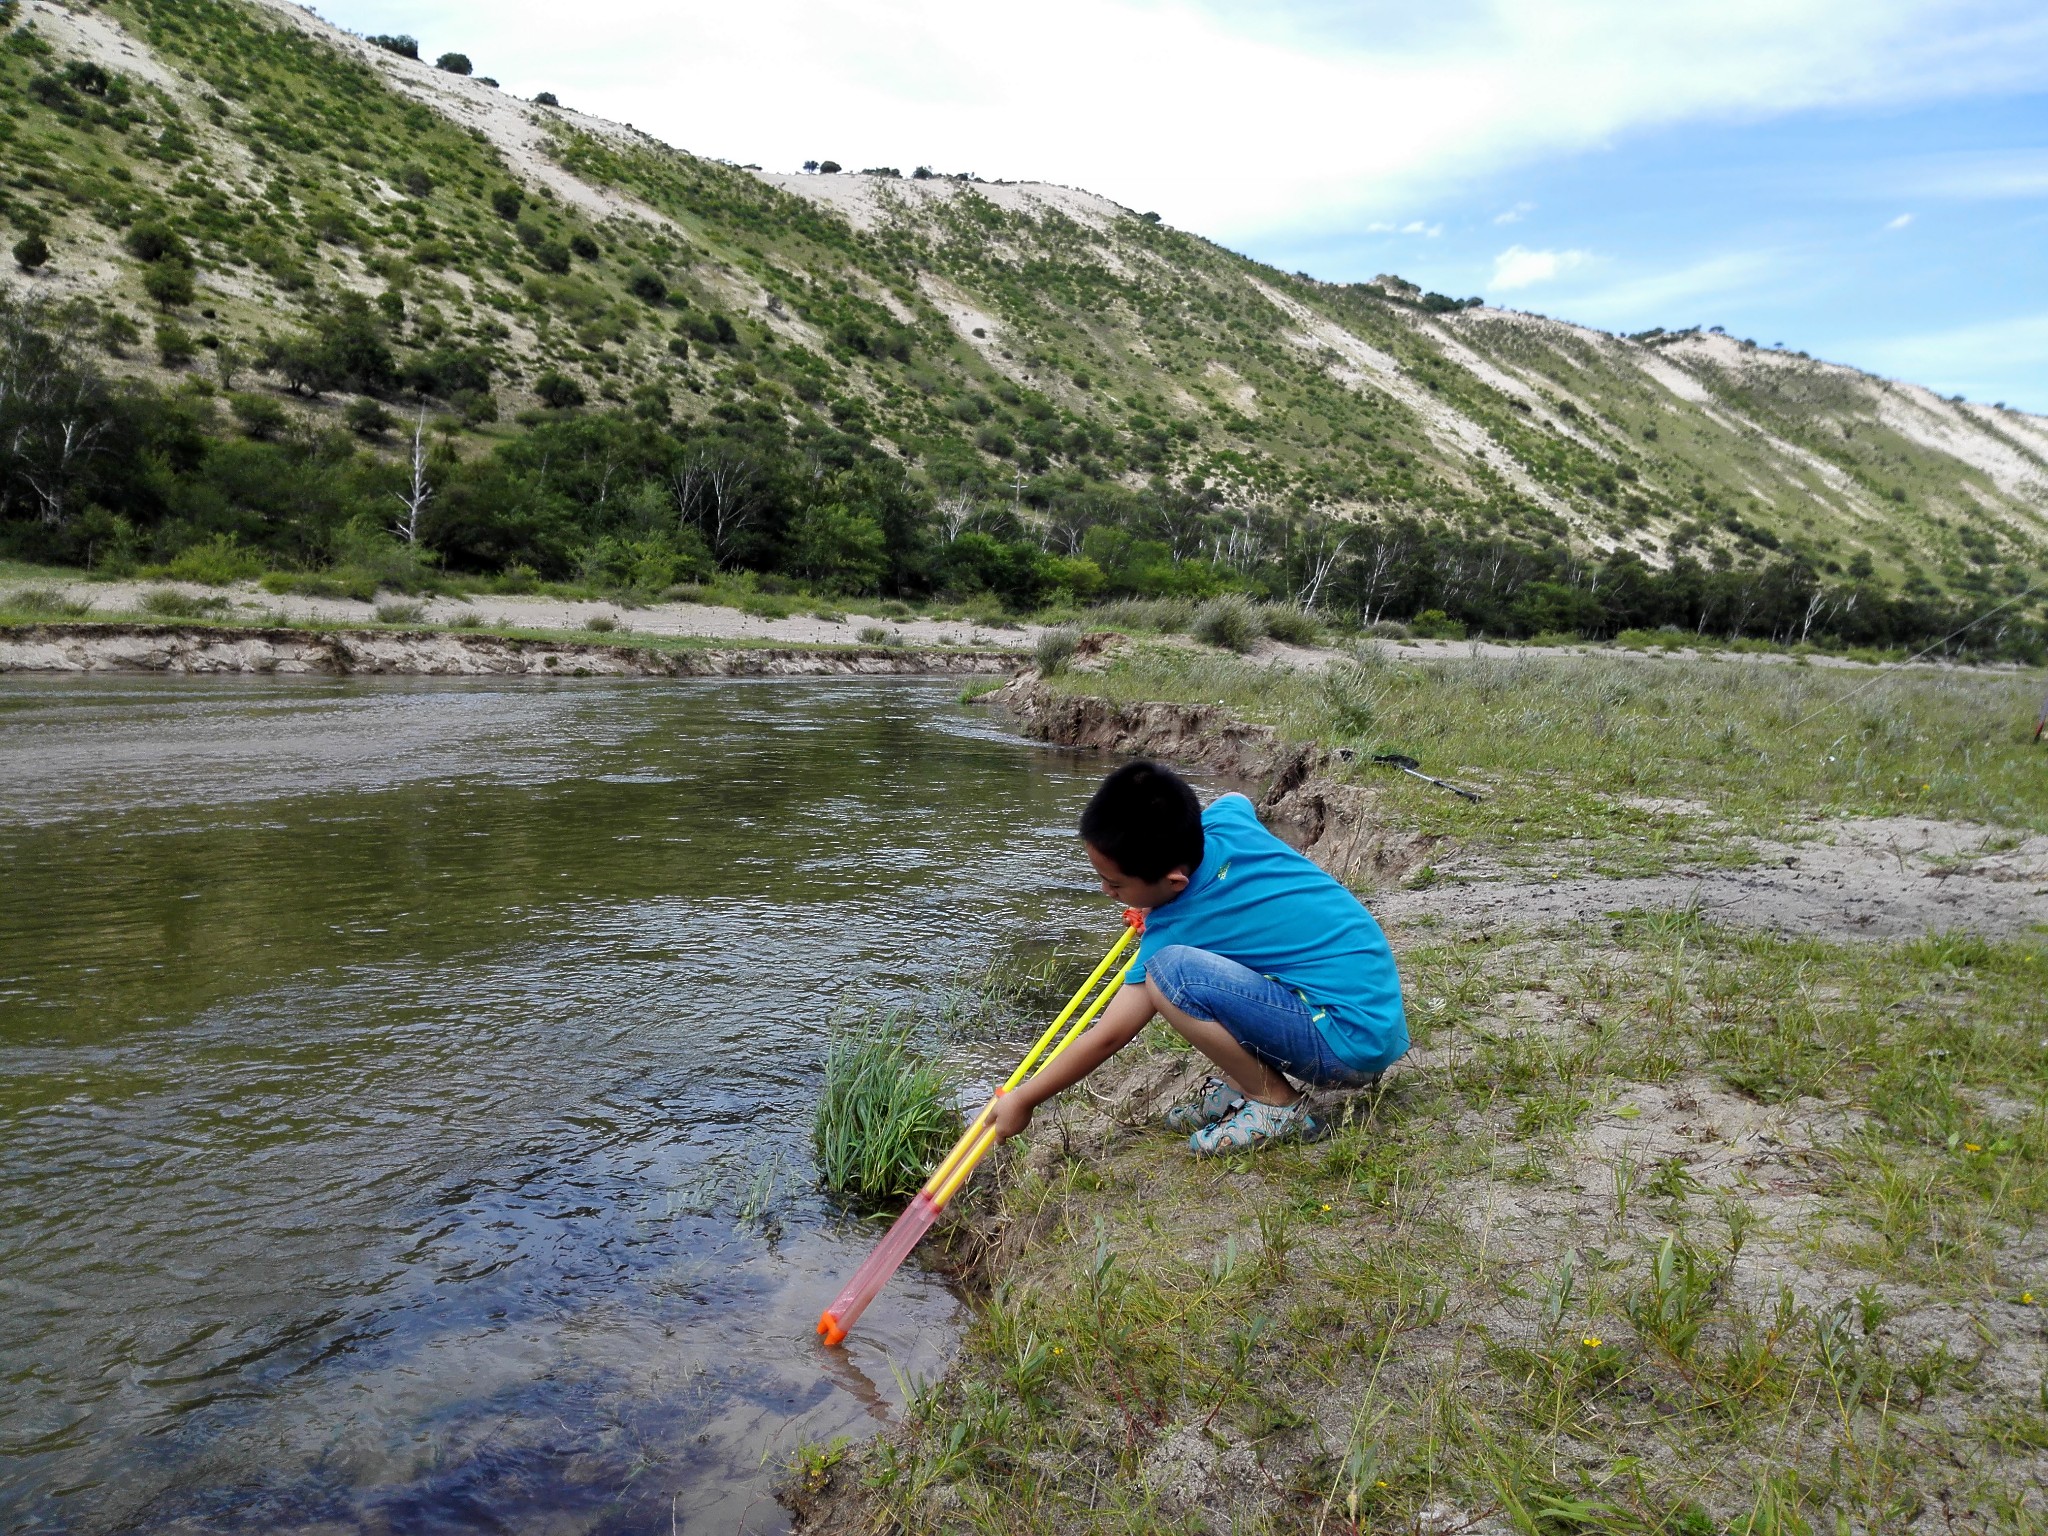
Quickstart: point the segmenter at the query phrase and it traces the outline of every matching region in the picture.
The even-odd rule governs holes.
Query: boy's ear
[[[1186,889],[1191,882],[1191,873],[1188,868],[1184,867],[1175,870],[1166,875],[1162,883],[1173,889],[1177,894]]]

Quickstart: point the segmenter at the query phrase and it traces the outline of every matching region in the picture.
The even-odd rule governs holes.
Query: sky
[[[790,171],[813,159],[1082,186],[1273,265],[1338,282],[1393,272],[1438,291],[1622,331],[1705,325],[1985,401],[2048,414],[2048,4],[2033,0],[1354,0],[1016,0],[754,0],[743,6],[657,0],[586,0],[570,15],[551,0],[326,0],[319,13],[352,31],[414,34],[425,57],[456,49],[519,95],[553,89],[567,105],[630,123],[694,153]]]

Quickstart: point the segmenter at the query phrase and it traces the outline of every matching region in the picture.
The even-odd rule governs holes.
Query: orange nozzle
[[[1124,913],[1124,920],[1127,926],[1142,934],[1145,927],[1145,914],[1142,910],[1134,908],[1125,908]]]
[[[828,1310],[821,1314],[816,1329],[817,1333],[823,1336],[825,1344],[829,1347],[836,1347],[846,1338],[846,1329],[841,1326],[832,1311]]]

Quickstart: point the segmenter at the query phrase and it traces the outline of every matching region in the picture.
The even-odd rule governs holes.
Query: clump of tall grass
[[[1076,652],[1079,634],[1071,628],[1048,629],[1039,636],[1034,646],[1034,663],[1041,676],[1051,676],[1063,671]]]
[[[1161,633],[1185,633],[1194,621],[1196,610],[1194,603],[1182,598],[1157,598],[1153,599],[1119,599],[1102,604],[1090,612],[1090,620],[1097,627],[1120,630],[1149,630]]]
[[[1322,636],[1322,624],[1312,612],[1293,604],[1274,603],[1266,606],[1259,612],[1265,635],[1277,641],[1298,646],[1314,646]]]
[[[227,599],[219,596],[198,597],[169,587],[158,587],[145,592],[140,599],[140,610],[153,616],[180,619],[198,619],[223,613],[228,607]]]
[[[825,1060],[824,1085],[814,1121],[814,1150],[822,1184],[831,1192],[879,1200],[913,1193],[957,1136],[959,1124],[950,1083],[943,1070],[916,1050],[904,1025],[885,1017],[844,1029],[834,1036]]]
[[[1239,653],[1249,651],[1263,633],[1264,627],[1258,612],[1246,599],[1235,594],[1226,594],[1205,603],[1195,616],[1190,630],[1195,638],[1209,645]]]
[[[44,588],[28,588],[15,591],[0,602],[0,609],[12,613],[59,618],[78,618],[90,612],[90,604],[70,597],[60,591]]]
[[[415,602],[393,600],[380,603],[375,610],[377,622],[387,624],[417,624],[424,621],[425,610],[423,605]]]

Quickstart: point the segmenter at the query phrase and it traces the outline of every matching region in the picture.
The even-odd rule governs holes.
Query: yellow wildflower
[[[2022,1292],[2019,1298],[2020,1304],[2028,1306],[2036,1305],[2036,1301],[2032,1292]]]
[[[1588,1335],[1582,1339],[1582,1343],[1585,1348],[1594,1349],[1601,1347],[1603,1340],[1597,1336]]]
[[[1329,1212],[1332,1210],[1332,1206],[1328,1203],[1321,1204],[1321,1210],[1324,1212]]]
[[[1971,1153],[1978,1153],[1983,1150],[1980,1144],[1965,1142],[1964,1147],[1965,1151]]]

